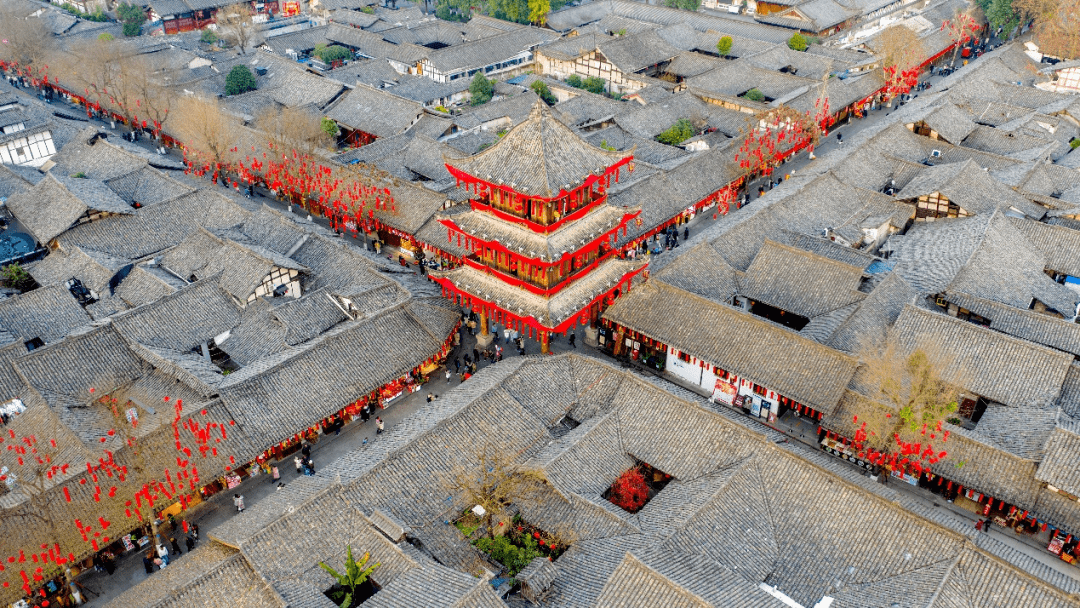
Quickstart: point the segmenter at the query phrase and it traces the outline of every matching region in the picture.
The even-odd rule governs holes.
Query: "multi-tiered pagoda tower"
[[[633,155],[592,147],[556,118],[542,101],[538,101],[528,120],[516,126],[491,147],[465,159],[445,159],[450,172],[475,195],[467,209],[453,208],[438,217],[447,228],[449,239],[468,251],[460,267],[433,275],[448,296],[479,313],[482,343],[490,340],[489,323],[511,327],[540,342],[546,354],[551,333],[565,333],[577,323],[594,325],[604,308],[630,287],[631,281],[645,266],[645,260],[622,259],[616,246],[617,237],[641,212],[641,208],[616,207],[608,203],[607,190],[623,173],[633,171]]]

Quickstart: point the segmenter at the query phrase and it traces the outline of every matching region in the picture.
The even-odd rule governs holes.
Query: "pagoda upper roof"
[[[570,191],[584,183],[589,175],[602,175],[607,168],[631,156],[633,152],[610,151],[592,146],[556,118],[544,102],[538,99],[527,120],[514,127],[489,148],[464,159],[445,159],[448,166],[489,183],[508,186],[519,193],[553,199],[563,191]]]
[[[536,258],[548,263],[557,260],[565,253],[573,253],[619,225],[628,215],[632,215],[641,208],[623,208],[604,203],[578,220],[570,222],[552,233],[540,234],[523,225],[519,225],[499,218],[487,212],[476,210],[442,216],[447,221],[451,221],[464,232],[479,240],[496,241],[507,249],[527,258]]]
[[[432,277],[449,279],[457,289],[494,304],[510,313],[523,318],[531,316],[546,328],[555,328],[581,311],[598,296],[616,286],[625,276],[642,268],[648,263],[646,259],[631,260],[614,258],[605,261],[590,273],[550,297],[544,297],[506,283],[497,276],[467,265],[445,272],[433,272]]]

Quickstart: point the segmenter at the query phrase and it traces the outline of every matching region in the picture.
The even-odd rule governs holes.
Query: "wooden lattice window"
[[[969,215],[966,211],[951,201],[943,194],[937,192],[918,197],[917,203],[916,220],[929,221],[940,218],[948,218],[965,217]]]

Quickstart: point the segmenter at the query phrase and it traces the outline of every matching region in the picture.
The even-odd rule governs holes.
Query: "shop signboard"
[[[736,397],[737,389],[734,385],[721,379],[717,378],[713,389],[712,398],[713,402],[723,403],[727,405],[732,405]]]
[[[752,398],[751,406],[750,407],[751,415],[756,416],[760,416],[762,404],[760,398]]]
[[[744,408],[745,404],[746,396],[744,395],[737,395],[733,401],[733,406],[737,408]]]
[[[228,489],[234,488],[240,484],[242,480],[239,476],[234,474],[226,475],[226,484]]]
[[[918,476],[910,475],[906,474],[901,470],[895,469],[891,471],[891,476],[901,480],[913,486],[917,486],[918,482]]]

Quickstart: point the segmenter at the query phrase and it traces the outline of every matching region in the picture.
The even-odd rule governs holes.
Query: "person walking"
[[[473,354],[472,361],[477,363],[480,359],[480,352],[477,347],[473,349]]]
[[[459,357],[455,357],[454,361],[455,369],[455,373],[459,373],[461,364],[460,359]]]
[[[376,417],[376,422],[377,428],[376,435],[381,434],[384,430],[384,423],[381,418],[382,417]]]
[[[280,481],[281,475],[278,466],[274,465],[271,468],[271,484],[273,485]]]
[[[689,239],[689,228],[687,227],[684,228],[684,233],[683,235],[684,241],[688,239]]]
[[[148,551],[143,557],[143,562],[145,571],[148,576],[154,572],[153,568],[155,564],[154,562],[153,551]]]
[[[576,349],[576,333],[570,333],[568,340],[569,345],[573,348]]]
[[[302,462],[299,456],[295,456],[297,457],[294,457],[294,462],[297,474],[301,474],[302,470]]]
[[[447,384],[450,384],[451,376],[451,372],[448,367],[445,370],[445,375]],[[455,361],[456,365],[459,362]]]
[[[158,557],[161,561],[160,568],[166,567],[169,563],[169,552],[167,547],[160,543],[157,543],[155,548]]]
[[[182,554],[178,541],[175,537],[170,537],[169,541],[173,552],[178,556]]]
[[[189,553],[193,550],[195,546],[195,541],[189,534],[185,540],[185,545]]]
[[[234,494],[234,498],[233,501],[238,513],[242,513],[245,509],[244,501],[244,497],[240,494]]]

